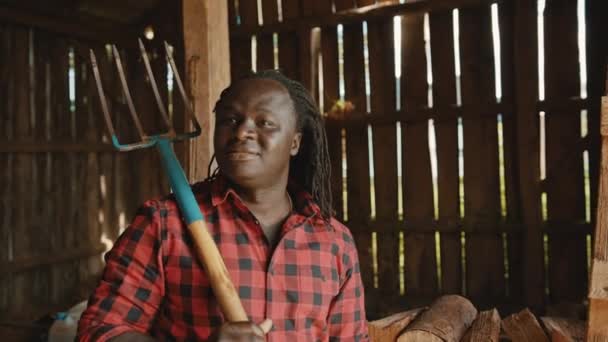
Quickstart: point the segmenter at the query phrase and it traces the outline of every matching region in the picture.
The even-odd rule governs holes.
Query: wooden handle
[[[249,320],[240,300],[238,293],[231,280],[228,271],[216,245],[207,228],[206,223],[202,220],[197,220],[188,225],[189,231],[194,241],[197,257],[202,263],[207,273],[212,288],[226,320],[232,322],[245,321]]]

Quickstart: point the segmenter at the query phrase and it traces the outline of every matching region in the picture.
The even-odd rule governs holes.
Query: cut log
[[[368,322],[368,328],[370,341],[375,342],[394,342],[401,332],[426,308],[418,308],[408,311],[402,312],[374,321]]]
[[[470,301],[463,297],[455,295],[449,295],[438,298],[427,311],[421,313],[420,317],[408,326],[403,334],[402,333],[396,341],[403,342],[430,342],[434,341],[443,342],[456,342],[460,340],[466,331],[471,325],[477,315],[477,311]]]
[[[511,338],[512,342],[549,342],[549,339],[532,313],[527,308],[517,313],[509,316],[502,321],[502,327],[506,334]]]
[[[461,342],[499,342],[500,326],[501,320],[498,311],[495,309],[480,312],[470,329],[466,333]]]
[[[581,342],[585,340],[586,328],[584,321],[571,319],[548,317],[541,317],[541,320],[551,338],[551,342]]]

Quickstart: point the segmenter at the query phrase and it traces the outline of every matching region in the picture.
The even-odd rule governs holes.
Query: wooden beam
[[[0,278],[4,277],[10,274],[27,271],[28,270],[50,265],[62,263],[78,259],[84,259],[98,255],[106,251],[106,245],[98,245],[96,246],[91,246],[63,251],[59,254],[35,256],[11,261],[0,264]]]
[[[270,24],[259,27],[246,27],[240,26],[234,27],[231,31],[231,36],[250,36],[262,33],[267,33],[293,31],[300,29],[310,29],[314,27],[331,27],[340,24],[352,23],[375,19],[381,21],[397,15],[407,15],[458,8],[489,5],[493,3],[499,3],[505,0],[411,0],[405,3],[392,3],[388,2],[370,5],[333,14],[309,16],[293,20],[286,20],[282,22]]]
[[[118,153],[111,144],[87,142],[83,143],[54,141],[16,141],[14,142],[0,142],[0,153],[64,153],[93,152]]]
[[[116,23],[95,21],[91,18],[56,16],[20,9],[4,6],[0,7],[0,21],[20,25],[36,28],[51,32],[82,39],[88,41],[107,43],[115,43],[124,46],[126,45],[135,47],[135,37],[140,36],[142,33],[124,25],[117,26]]]
[[[213,152],[213,141],[214,119],[213,108],[222,90],[230,84],[230,62],[228,24],[228,10],[227,1],[184,0],[182,4],[185,60],[187,79],[188,86],[195,113],[202,128],[201,137],[191,141],[189,148],[185,169],[190,181],[201,180],[207,177],[207,168]],[[189,121],[185,126],[190,127]]]

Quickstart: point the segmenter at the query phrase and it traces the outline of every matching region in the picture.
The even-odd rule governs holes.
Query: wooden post
[[[601,135],[602,139],[600,173],[595,239],[594,254],[591,273],[589,296],[590,303],[589,310],[589,323],[587,341],[608,341],[608,232],[608,95],[602,97],[601,122]]]
[[[213,140],[214,118],[213,110],[215,103],[223,89],[228,86],[230,79],[230,64],[228,22],[228,9],[226,1],[184,0],[182,5],[184,37],[185,63],[191,101],[202,129],[201,137],[191,140],[184,167],[191,182],[207,177],[207,167],[211,158],[213,149]],[[186,123],[186,127],[191,127],[190,123]]]
[[[477,311],[471,302],[463,297],[455,295],[449,295],[441,297],[434,302],[429,309],[421,314],[419,318],[409,325],[404,333],[400,335],[397,341],[410,342],[434,341],[441,342],[455,342],[460,341],[466,331],[471,325],[477,315]]]

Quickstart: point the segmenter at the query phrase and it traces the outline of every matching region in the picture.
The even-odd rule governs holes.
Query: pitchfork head
[[[167,113],[165,105],[160,95],[156,81],[150,65],[149,57],[141,40],[139,40],[140,51],[144,62],[147,75],[151,85],[158,108],[164,121],[168,128],[167,132],[156,135],[147,135],[144,131],[134,106],[132,98],[129,90],[120,56],[115,45],[112,45],[112,51],[124,95],[126,99],[130,114],[134,122],[140,138],[139,142],[128,144],[121,144],[118,139],[114,128],[108,108],[107,99],[103,89],[96,57],[92,49],[90,51],[91,63],[101,105],[106,124],[111,135],[113,145],[119,150],[126,151],[153,146],[160,140],[170,140],[172,141],[189,139],[200,135],[201,129],[186,94],[173,57],[172,52],[168,44],[164,43],[167,60],[171,68],[181,96],[185,104],[186,115],[188,115],[192,121],[194,126],[194,131],[177,134]]]

